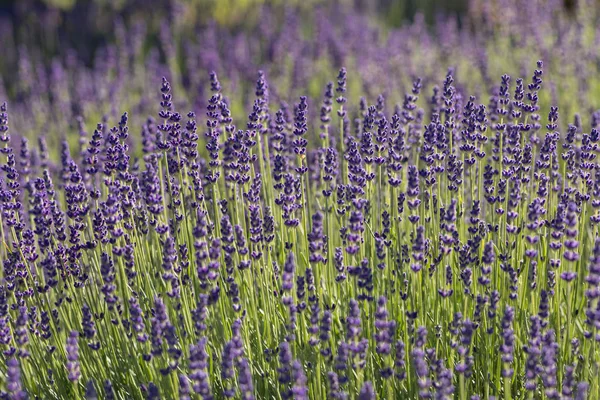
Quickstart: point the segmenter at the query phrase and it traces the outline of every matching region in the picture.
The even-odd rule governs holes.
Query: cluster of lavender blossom
[[[523,79],[506,73],[494,81],[490,66],[477,61],[482,78],[459,84],[459,72],[468,62],[440,73],[423,67],[428,59],[408,62],[404,76],[414,76],[409,87],[394,81],[394,56],[380,66],[390,80],[382,95],[373,94],[382,78],[365,63],[359,68],[342,68],[320,87],[321,94],[295,95],[308,81],[307,75],[289,88],[275,61],[246,83],[250,63],[228,63],[240,56],[204,49],[202,60],[217,63],[207,78],[177,73],[175,49],[166,33],[162,41],[169,66],[150,68],[148,73],[165,72],[149,97],[135,90],[138,51],[130,58],[109,57],[93,71],[78,67],[72,77],[58,60],[47,92],[26,79],[9,103],[0,103],[0,382],[0,399],[222,399],[390,399],[394,398],[479,399],[596,399],[600,391],[600,168],[600,111],[588,111],[595,101],[592,75],[596,53],[568,58],[589,39],[591,15],[578,15],[579,27],[569,28],[548,8],[533,26],[535,49],[544,54],[546,33],[559,31],[564,53],[546,58],[555,68],[536,60]],[[467,51],[446,43],[428,44],[418,22],[390,37],[421,39],[441,61],[453,50],[467,52],[485,49],[484,44]],[[328,47],[315,60],[334,55],[336,33],[321,27]],[[527,29],[518,26],[521,16],[508,13],[500,26],[514,26],[512,41]],[[275,55],[285,34],[264,31]],[[30,59],[22,58],[20,76],[32,78]],[[572,88],[571,67],[588,80]],[[519,58],[530,46],[522,42],[511,57]],[[478,11],[489,19],[495,14],[484,4]],[[362,84],[364,97],[352,95],[354,84]],[[191,96],[205,83],[204,101]],[[481,40],[497,44],[493,31]],[[359,38],[349,55],[362,50]],[[399,102],[395,90],[407,87]],[[576,105],[567,95],[580,93]],[[378,60],[374,53],[365,53],[366,60]],[[136,46],[135,35],[123,47]],[[93,110],[111,108],[105,116]],[[193,56],[186,70],[195,70]]]
[[[111,128],[100,122],[90,136],[82,129],[76,154],[63,140],[60,163],[52,167],[43,136],[34,149],[24,136],[13,149],[6,102],[0,108],[2,155],[2,283],[0,287],[0,341],[7,376],[3,397],[69,398],[102,394],[106,398],[224,398],[363,398],[410,396],[442,398],[535,397],[581,399],[598,390],[600,323],[600,168],[596,160],[600,138],[600,114],[594,114],[588,131],[578,115],[562,136],[558,129],[559,108],[552,107],[543,119],[538,101],[544,65],[539,61],[529,83],[503,75],[499,91],[483,106],[473,96],[463,103],[456,91],[451,69],[424,110],[416,106],[423,87],[419,78],[390,117],[383,95],[370,107],[363,99],[355,110],[347,105],[347,71],[341,68],[336,81],[326,85],[320,116],[320,144],[309,147],[307,98],[302,96],[293,108],[285,104],[272,116],[266,75],[259,71],[254,104],[245,129],[236,128],[216,73],[210,73],[211,90],[204,134],[200,134],[194,112],[182,115],[174,109],[170,83],[163,78],[159,112],[142,126],[142,159],[130,158],[128,113]]]

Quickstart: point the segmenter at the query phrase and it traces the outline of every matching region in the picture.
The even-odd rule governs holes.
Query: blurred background
[[[309,96],[309,112],[318,114],[325,86],[336,77],[339,67],[349,68],[348,96],[355,105],[362,96],[369,105],[383,94],[389,107],[400,107],[415,78],[421,78],[424,92],[435,95],[449,70],[455,77],[460,107],[472,94],[485,103],[498,89],[502,73],[528,80],[538,59],[544,60],[544,82],[548,89],[541,94],[541,105],[558,104],[569,122],[574,112],[593,112],[600,101],[600,54],[600,0],[0,0],[0,101],[8,100],[14,125],[22,135],[37,135],[43,130],[52,142],[71,132],[93,128],[98,121],[117,120],[124,111],[131,112],[131,124],[141,124],[157,110],[157,92],[163,75],[172,82],[177,109],[193,110],[203,117],[210,94],[208,78],[210,70],[218,73],[236,123],[243,124],[252,106],[257,70],[263,70],[268,78],[273,107],[296,102],[299,95]]]
[[[42,46],[47,57],[57,54],[60,46],[74,48],[83,60],[91,63],[95,49],[116,40],[113,21],[120,18],[126,25],[143,20],[150,37],[158,40],[159,25],[164,19],[177,20],[179,29],[187,30],[214,22],[233,31],[250,30],[261,24],[261,9],[267,7],[275,11],[292,7],[299,16],[310,18],[315,7],[343,7],[370,17],[383,27],[398,27],[408,22],[413,22],[416,14],[422,14],[426,23],[431,27],[440,16],[454,16],[460,26],[467,25],[471,27],[478,24],[476,11],[487,2],[494,4],[492,0],[305,0],[0,0],[0,18],[11,21],[14,38],[20,43]],[[577,0],[558,0],[562,3],[565,14],[573,12],[577,7]],[[498,1],[500,5],[511,7],[510,2]]]

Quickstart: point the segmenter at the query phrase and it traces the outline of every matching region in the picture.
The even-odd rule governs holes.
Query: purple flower
[[[300,96],[300,102],[296,109],[294,128],[293,135],[294,133],[295,138],[292,143],[294,148],[294,152],[298,155],[305,156],[306,152],[306,148],[309,142],[303,137],[307,131],[307,119],[306,115],[307,111],[307,98],[304,96]],[[299,167],[295,171],[302,175],[306,171],[306,167]]]
[[[342,67],[339,71],[339,73],[337,79],[337,85],[336,92],[338,93],[338,97],[336,99],[337,103],[341,105],[342,106],[346,101],[345,94],[346,90],[346,86],[347,74],[346,69]],[[339,116],[344,117],[345,113]]]
[[[360,400],[375,400],[376,398],[375,391],[371,382],[367,381],[363,385],[358,395],[357,399]]]
[[[319,340],[326,345],[330,338],[331,329],[332,321],[332,314],[330,310],[325,310],[321,319],[319,326]],[[321,349],[322,355],[327,355],[330,350]]]
[[[600,297],[600,238],[596,238],[591,257],[587,267],[588,271],[585,281],[587,283],[587,287],[585,291],[586,302],[585,311],[585,322],[588,327],[597,332],[600,327],[600,313],[597,312],[594,302],[597,304]],[[586,331],[586,337],[591,337],[592,333]]]
[[[574,373],[575,367],[568,365],[565,367],[565,371],[563,380],[561,393],[563,398],[568,399],[572,399],[572,395],[574,391],[575,381],[574,377]]]
[[[434,383],[435,393],[435,399],[451,399],[455,390],[453,383],[453,375],[451,370],[443,366],[443,360],[436,360],[437,364],[435,368],[436,370],[436,382]]]
[[[580,382],[577,386],[575,398],[575,400],[583,400],[587,399],[587,393],[589,386],[590,385],[586,382]]]
[[[133,329],[137,334],[136,338],[138,342],[142,343],[147,342],[148,336],[145,332],[145,324],[143,318],[143,313],[136,297],[132,297],[129,301],[130,322]]]
[[[242,357],[238,363],[238,384],[240,389],[241,395],[242,400],[254,400],[254,389],[250,367],[247,359]]]
[[[293,383],[292,392],[294,400],[305,400],[309,399],[308,394],[307,379],[302,364],[297,360],[295,360],[292,365],[292,375]]]
[[[192,382],[194,392],[202,396],[202,398],[208,400],[212,399],[209,377],[207,370],[209,357],[206,351],[207,338],[203,337],[198,341],[197,345],[190,345],[189,367],[190,371],[189,377]]]
[[[321,129],[325,131],[321,133],[321,139],[327,139],[327,136],[332,108],[334,94],[333,91],[333,82],[327,82],[326,89],[324,94],[323,103],[321,109],[320,116],[321,124],[322,122]]]
[[[402,340],[398,340],[395,345],[394,366],[395,373],[395,377],[400,381],[404,380],[406,377],[406,367],[405,358],[406,354],[405,345]]]
[[[391,352],[392,342],[395,334],[396,326],[396,322],[392,320],[388,322],[388,313],[386,307],[387,300],[384,296],[380,296],[377,302],[377,306],[375,314],[375,330],[374,336],[376,344],[376,353],[384,355],[389,355]]]
[[[101,253],[101,264],[100,269],[102,277],[104,284],[101,289],[102,293],[104,294],[104,298],[110,310],[114,309],[114,307],[118,300],[118,297],[114,293],[116,289],[115,280],[116,279],[113,259],[106,253]]]
[[[572,271],[564,271],[566,272],[562,272],[560,276],[564,281],[569,282],[573,281],[577,277],[577,273]]]
[[[14,332],[15,341],[19,348],[19,352],[20,356],[27,357],[29,353],[26,348],[29,341],[28,331],[27,326],[29,318],[28,313],[27,314],[28,309],[25,305],[18,308],[18,316],[16,320],[15,327],[15,334]]]
[[[94,381],[90,380],[86,383],[85,395],[85,399],[88,400],[98,400],[98,395],[93,382]]]
[[[328,382],[328,398],[335,400],[343,400],[347,399],[347,394],[340,389],[340,385],[339,381],[338,376],[335,372],[331,371],[327,374]]]
[[[152,382],[150,382],[148,386],[148,390],[146,398],[148,400],[159,400],[161,399],[159,390],[157,386]]]
[[[541,321],[539,317],[535,315],[530,317],[531,323],[528,344],[522,348],[527,355],[525,365],[525,389],[531,392],[536,390],[537,386],[536,379],[537,381],[539,367],[539,363],[541,352],[540,348],[542,343],[541,332]]]
[[[6,374],[6,387],[10,396],[8,398],[16,400],[24,400],[28,398],[27,393],[23,390],[21,380],[21,374],[19,362],[16,358],[8,358],[6,362],[7,369]]]
[[[10,137],[8,132],[9,128],[8,122],[7,103],[3,102],[0,106],[0,141],[5,143],[5,149],[10,141]]]
[[[163,279],[168,281],[174,278],[173,272],[172,271],[177,260],[177,253],[175,247],[175,239],[171,236],[167,236],[163,244],[163,248],[162,255],[163,259],[162,266],[164,271],[163,275]]]
[[[150,336],[152,344],[152,356],[160,356],[163,352],[163,338],[168,342],[170,349],[175,345],[177,339],[174,335],[174,328],[169,319],[166,307],[160,296],[155,296],[154,301],[153,317],[151,319],[151,334]]]
[[[550,329],[542,336],[541,359],[542,371],[541,376],[543,385],[545,389],[545,395],[551,399],[559,399],[559,394],[556,388],[557,386],[557,359],[558,345],[555,340],[554,330]]]
[[[96,332],[95,325],[90,308],[85,303],[82,309],[82,319],[83,335],[86,339],[91,340],[95,337]],[[100,343],[98,342],[95,343],[91,342],[87,345],[92,349],[97,351],[100,347]]]
[[[323,232],[323,216],[320,212],[316,212],[312,217],[312,231],[307,235],[310,253],[309,258],[310,263],[324,263],[328,260],[322,255],[325,245],[325,238]]]
[[[490,265],[494,263],[495,257],[494,246],[493,242],[489,241],[491,242],[486,243],[484,249],[482,258],[482,262],[485,264]]]
[[[468,377],[472,375],[473,358],[470,354],[470,349],[472,340],[474,333],[475,328],[478,326],[469,319],[465,319],[462,323],[460,331],[461,335],[460,340],[460,344],[458,347],[458,353],[462,360],[459,364],[456,365],[456,370],[459,374],[463,374]]]
[[[349,353],[350,349],[349,345],[342,341],[339,344],[337,353],[335,359],[334,364],[334,368],[338,371],[338,375],[343,374],[340,378],[340,383],[345,384],[349,378],[345,375],[348,365]]]
[[[235,376],[235,367],[240,361],[243,355],[243,345],[241,337],[241,320],[237,319],[232,326],[232,339],[226,343],[223,349],[221,360],[221,377],[224,382],[223,385],[224,388],[223,393],[224,397],[230,398],[235,396],[236,391],[232,381]]]
[[[427,332],[426,328],[421,326],[417,329],[417,333],[415,345],[411,353],[411,356],[417,378],[417,384],[419,388],[419,396],[422,398],[429,398],[429,390],[432,383],[429,377],[429,368],[427,364],[424,348],[427,340]]]
[[[293,288],[293,283],[295,267],[295,259],[294,254],[291,250],[288,254],[284,267],[284,271],[282,277],[282,290],[285,292],[290,292]]]
[[[78,381],[81,376],[80,369],[79,358],[79,354],[78,337],[79,335],[77,331],[71,331],[69,336],[67,339],[66,349],[67,357],[67,361],[68,379],[72,382]]]
[[[284,399],[290,399],[292,396],[292,392],[289,388],[289,385],[292,381],[292,355],[290,347],[288,342],[282,342],[279,347],[279,366],[277,370],[278,372],[278,381],[283,387],[281,394]]]
[[[105,400],[114,400],[115,398],[114,392],[112,384],[110,380],[105,380],[103,385],[105,396]]]
[[[425,359],[425,352],[420,348],[415,348],[411,353],[412,358],[414,366],[418,381],[417,382],[419,389],[419,396],[422,398],[429,398],[429,389],[431,385],[431,380],[429,379],[428,368],[427,363]]]
[[[179,382],[179,399],[182,400],[191,400],[190,393],[190,388],[188,378],[183,374],[179,374],[178,378]]]
[[[346,338],[348,342],[356,341],[360,336],[362,331],[360,313],[360,309],[357,301],[351,298],[349,305],[349,310],[348,315],[346,319]]]
[[[502,372],[503,377],[507,379],[513,377],[514,371],[511,367],[514,357],[514,347],[515,339],[514,332],[512,328],[512,325],[514,317],[514,309],[507,305],[501,324],[503,341],[500,347],[501,358],[504,365]]]

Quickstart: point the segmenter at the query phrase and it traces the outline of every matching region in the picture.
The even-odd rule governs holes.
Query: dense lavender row
[[[165,16],[156,47],[146,35],[147,25],[115,23],[116,43],[100,50],[90,69],[70,50],[46,66],[40,49],[18,46],[1,20],[0,94],[0,398],[295,399],[487,398],[600,399],[600,166],[596,158],[600,151],[599,30],[594,1],[582,2],[579,13],[569,17],[558,13],[561,1],[473,0],[467,26],[459,30],[454,20],[440,19],[431,33],[421,19],[389,33],[372,26],[366,18],[334,6],[316,11],[308,23],[291,8],[283,14],[266,8],[257,34],[232,33],[216,25],[182,32],[177,15]]]
[[[77,147],[62,141],[60,163],[53,164],[43,135],[36,144],[10,137],[8,106],[2,105],[0,119],[2,150],[2,283],[0,287],[0,342],[5,398],[132,398],[279,398],[283,399],[328,398],[526,398],[573,399],[596,398],[600,388],[598,382],[600,327],[600,168],[596,160],[600,135],[600,114],[594,113],[585,127],[578,115],[565,131],[559,131],[559,108],[540,109],[544,70],[541,60],[527,80],[504,75],[484,106],[474,97],[462,99],[456,90],[452,69],[432,94],[424,92],[419,78],[392,113],[381,95],[374,104],[348,102],[346,69],[326,85],[318,116],[309,113],[308,98],[300,97],[294,105],[273,103],[265,73],[257,74],[254,103],[245,125],[236,126],[216,73],[210,73],[211,92],[204,127],[199,129],[195,113],[177,112],[169,82],[163,77],[159,112],[142,125],[140,138],[132,142],[127,112],[111,126],[106,120],[89,133],[83,120]],[[130,143],[141,143],[142,158],[131,157]],[[312,125],[319,125],[317,139],[308,141]],[[419,96],[428,100],[419,108]]]

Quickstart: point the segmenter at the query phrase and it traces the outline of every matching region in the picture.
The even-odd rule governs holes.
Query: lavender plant
[[[17,124],[8,103],[0,105],[0,260],[0,398],[215,399],[228,398],[323,399],[428,398],[451,399],[597,399],[600,358],[600,167],[598,163],[600,115],[587,109],[595,94],[581,95],[581,114],[575,114],[557,88],[546,82],[562,56],[532,63],[524,78],[485,69],[489,92],[459,78],[455,67],[440,72],[405,68],[414,78],[400,98],[392,76],[386,92],[376,96],[362,67],[332,70],[317,96],[299,96],[278,77],[257,69],[250,93],[235,69],[226,82],[214,70],[188,88],[208,82],[204,101],[187,97],[184,79],[170,71],[157,82],[152,98],[122,114],[121,87],[113,82],[108,100],[67,100],[66,78],[55,70],[57,91],[51,103],[15,99]],[[51,116],[46,134],[28,141],[23,109],[35,117]],[[89,109],[95,106],[112,107],[104,118]],[[67,104],[80,106],[62,114],[51,112]],[[556,30],[543,20],[534,32]],[[452,46],[441,44],[431,54],[444,53]],[[363,84],[364,97],[354,96],[358,84]],[[53,134],[51,126],[62,127],[64,135]],[[30,93],[24,99],[39,100],[44,96]],[[520,59],[526,44],[512,55]],[[125,83],[125,71],[115,81]]]

